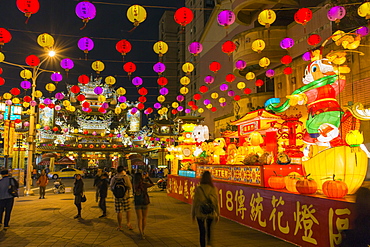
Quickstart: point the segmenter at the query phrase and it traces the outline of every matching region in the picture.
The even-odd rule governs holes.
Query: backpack
[[[113,193],[116,198],[123,198],[126,192],[126,188],[124,178],[115,178],[115,183],[113,189]]]
[[[200,210],[202,214],[208,215],[213,213],[215,211],[215,207],[212,202],[210,198],[206,196],[202,187],[199,187],[202,191],[206,199],[205,201],[201,202],[200,206]]]

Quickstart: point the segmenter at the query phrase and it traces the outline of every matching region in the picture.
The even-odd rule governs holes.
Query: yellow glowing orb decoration
[[[253,40],[252,46],[252,50],[258,53],[260,53],[264,50],[266,45],[264,41],[262,39],[258,39],[254,41]]]
[[[30,105],[31,104],[27,102],[23,102],[23,105],[22,103],[23,107],[28,108]]]
[[[65,106],[66,107],[71,105],[70,101],[66,100],[63,101],[63,106]]]
[[[180,87],[180,93],[184,95],[186,95],[189,91],[190,90],[186,87],[182,87],[181,89]]]
[[[367,2],[363,3],[363,4],[359,6],[358,11],[358,15],[362,17],[365,17],[366,19],[370,19],[370,3],[368,2]]]
[[[114,85],[116,83],[116,79],[112,76],[109,76],[105,78],[105,83],[108,85]]]
[[[257,146],[264,142],[264,140],[260,133],[256,131],[255,131],[251,133],[249,137],[250,144],[253,146]]]
[[[190,84],[190,78],[186,76],[184,76],[180,79],[180,83],[184,86],[188,86],[186,85]]]
[[[206,107],[208,109],[210,109],[214,106],[211,104],[207,104]]]
[[[52,83],[47,83],[49,84],[46,84],[45,88],[48,92],[52,92],[56,90],[56,86]]]
[[[270,59],[266,57],[264,57],[260,59],[259,63],[260,67],[265,68],[269,66],[270,64]]]
[[[80,130],[76,128],[72,131],[77,134],[79,131]]]
[[[40,124],[36,124],[35,128],[36,126],[36,129],[40,129],[41,127],[41,125]]]
[[[219,98],[219,103],[223,103],[227,101],[226,100],[224,97],[220,97],[222,98]]]
[[[188,62],[184,63],[186,64],[183,64],[182,68],[183,72],[188,73],[186,74],[190,74],[194,69],[194,65],[192,63]]]
[[[183,130],[187,132],[192,132],[194,129],[196,125],[194,124],[183,124],[182,127]]]
[[[98,101],[101,102],[105,102],[106,101],[106,97],[103,95],[99,95],[98,97]]]
[[[105,132],[100,133],[101,136],[104,137],[105,136]]]
[[[116,107],[115,110],[115,114],[117,114],[117,115],[121,113],[122,111],[123,110],[119,107]]]
[[[147,12],[146,12],[145,8],[139,5],[132,5],[127,11],[127,17],[129,20],[129,21],[133,23],[135,27],[139,25],[141,23],[146,20],[147,16]]]
[[[179,105],[179,103],[177,102],[173,102],[172,105],[173,108],[177,108]]]
[[[168,46],[167,43],[166,43],[162,41],[159,41],[155,43],[153,47],[154,52],[158,54],[159,56],[163,56],[168,50]]]
[[[246,77],[247,80],[251,80],[255,79],[255,74],[252,72],[248,72],[245,77]]]
[[[263,10],[258,16],[258,22],[262,25],[263,25],[267,28],[269,28],[272,23],[276,20],[276,14],[273,10],[269,9],[265,9],[267,10]]]
[[[198,108],[198,113],[202,114],[204,111],[204,109],[202,108]]]
[[[5,56],[1,51],[0,53],[0,62],[3,62],[5,60]]]
[[[237,84],[237,88],[241,90],[243,90],[246,86],[247,85],[243,82],[238,82]]]
[[[94,71],[98,74],[105,69],[105,66],[103,62],[98,60],[96,61],[94,61],[91,66]]]
[[[211,94],[211,98],[213,99],[217,99],[219,96],[219,94],[215,92]]]
[[[166,98],[164,97],[166,96],[160,95],[157,97],[157,101],[161,103],[165,101]]]
[[[127,108],[127,104],[125,103],[121,103],[120,106],[121,109],[126,109]]]
[[[307,161],[301,161],[307,174],[311,174],[310,177],[316,181],[318,186],[318,190],[322,190],[322,185],[325,181],[332,180],[333,175],[347,184],[348,188],[348,194],[354,194],[362,184],[366,176],[368,159],[366,153],[360,149],[358,152],[353,152],[351,147],[345,146],[340,146],[327,149],[324,151],[317,153]]]
[[[3,95],[3,99],[8,100],[12,98],[12,94],[8,93],[4,93]]]
[[[19,104],[20,103],[20,99],[18,98],[13,98],[12,101],[13,104]]]
[[[37,90],[34,92],[34,97],[39,98],[43,96],[43,93],[41,91]]]
[[[47,33],[42,33],[44,34],[40,34],[37,39],[37,42],[41,47],[46,48],[51,48],[54,44],[54,39],[51,35]]]
[[[122,87],[121,87],[117,89],[116,92],[118,95],[125,95],[126,93],[126,89]]]
[[[24,79],[28,79],[32,78],[32,72],[30,70],[26,69],[22,70],[20,73],[20,77]]]

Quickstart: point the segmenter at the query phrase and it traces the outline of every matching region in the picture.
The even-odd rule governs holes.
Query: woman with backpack
[[[154,185],[150,178],[149,177],[145,177],[140,173],[135,173],[134,179],[134,183],[133,188],[135,208],[136,212],[139,231],[142,238],[143,239],[145,239],[145,235],[144,233],[148,211],[148,204],[150,203],[149,196],[147,190],[147,188],[154,186]]]
[[[191,212],[192,216],[192,219],[194,222],[196,217],[198,223],[200,235],[200,246],[205,247],[206,245],[210,245],[211,239],[211,228],[213,221],[218,222],[220,214],[220,210],[219,206],[217,189],[214,187],[211,175],[209,171],[205,171],[202,175],[200,181],[200,185],[196,188],[193,200],[192,208]],[[207,241],[205,240],[207,235]]]

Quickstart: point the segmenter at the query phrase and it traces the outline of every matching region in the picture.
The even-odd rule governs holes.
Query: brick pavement
[[[72,219],[76,214],[76,209],[73,203],[73,197],[71,193],[54,195],[50,190],[46,195],[46,199],[38,199],[37,190],[35,196],[16,198],[9,229],[0,231],[0,247],[27,246],[126,246],[132,247],[137,246],[143,247],[150,246],[167,246],[171,247],[182,246],[199,246],[197,225],[190,220],[190,205],[169,197],[162,191],[155,189],[150,192],[151,204],[149,211],[146,233],[147,237],[144,241],[139,237],[137,229],[130,231],[126,229],[122,232],[116,231],[116,215],[114,211],[114,201],[111,192],[107,200],[108,217],[103,219],[97,217],[102,214],[96,202],[94,191],[90,188],[86,193],[88,201],[83,204],[82,219],[78,220]],[[221,217],[220,222],[214,227],[214,242],[212,246],[218,247],[225,246],[250,246],[256,247],[269,246],[280,247],[293,245]],[[136,217],[134,209],[132,209],[132,224],[136,229]]]

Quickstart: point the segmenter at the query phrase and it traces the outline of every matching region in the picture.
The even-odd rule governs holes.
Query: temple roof
[[[263,109],[260,109],[255,111],[247,113],[246,115],[239,119],[230,123],[232,125],[240,125],[248,121],[256,119],[268,119],[275,120],[273,119],[280,120],[281,120],[281,116],[274,114],[271,113]]]

